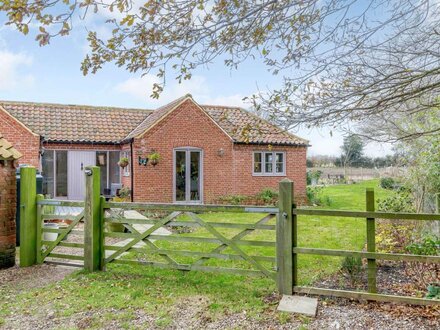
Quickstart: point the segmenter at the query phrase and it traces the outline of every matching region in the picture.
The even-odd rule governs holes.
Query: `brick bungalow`
[[[18,163],[33,165],[40,169],[44,177],[44,193],[56,198],[82,199],[84,195],[83,170],[86,165],[101,166],[102,188],[103,195],[114,195],[115,191],[123,186],[131,188],[133,201],[212,203],[220,197],[233,194],[248,195],[256,194],[265,188],[277,188],[279,180],[286,177],[294,181],[296,194],[304,197],[306,186],[306,155],[308,141],[287,132],[240,108],[197,104],[189,94],[155,110],[0,101],[0,130],[3,134],[23,156]],[[121,169],[117,164],[122,156],[130,159],[129,165]],[[148,159],[153,152],[161,157],[155,166]]]

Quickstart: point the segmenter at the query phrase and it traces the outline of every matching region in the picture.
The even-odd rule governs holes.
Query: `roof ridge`
[[[58,107],[56,106],[67,107],[83,108],[92,109],[98,109],[121,110],[132,110],[150,112],[156,111],[152,109],[141,108],[123,107],[108,106],[102,105],[103,106],[87,105],[78,104],[58,103],[39,102],[25,101],[18,101],[0,100],[0,105],[4,104],[19,105],[28,105],[52,107]]]

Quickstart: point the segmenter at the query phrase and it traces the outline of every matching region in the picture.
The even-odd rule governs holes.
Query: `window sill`
[[[253,173],[252,176],[259,177],[282,177],[284,176],[285,178],[286,174],[284,173],[272,173],[268,174],[264,173],[263,174],[257,173]]]

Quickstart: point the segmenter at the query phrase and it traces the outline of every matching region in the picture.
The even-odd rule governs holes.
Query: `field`
[[[206,307],[200,317],[211,319],[221,318],[232,313],[243,313],[258,320],[263,314],[274,313],[277,299],[275,282],[271,279],[197,272],[190,272],[156,269],[146,266],[118,265],[110,264],[106,272],[88,273],[81,271],[74,272],[63,280],[43,287],[24,291],[17,293],[16,288],[8,287],[0,287],[4,292],[0,307],[0,326],[10,315],[21,313],[35,317],[51,313],[60,318],[67,318],[75,314],[93,312],[86,327],[101,327],[116,318],[120,327],[130,328],[132,321],[141,315],[155,315],[154,322],[157,327],[165,327],[172,322],[182,305],[202,305]],[[365,222],[361,219],[344,219],[308,216],[298,218],[298,234],[299,246],[361,250],[365,243]],[[377,198],[383,198],[388,192],[380,188],[376,179],[356,184],[325,187],[319,195],[329,197],[330,205],[326,208],[365,210],[365,188],[374,186]],[[307,256],[299,256],[299,284],[308,284],[338,270],[341,262],[338,258],[326,258]],[[200,216],[206,221],[227,221],[239,223],[252,223],[261,218],[261,214],[241,214],[209,213]],[[274,232],[256,232],[254,238],[274,241]],[[274,255],[274,248],[261,248],[257,253],[268,256]],[[200,230],[190,235],[207,236],[206,232]],[[223,234],[235,235],[234,231],[227,233],[224,228]],[[170,243],[160,242],[164,248]],[[191,249],[189,244],[185,249]]]

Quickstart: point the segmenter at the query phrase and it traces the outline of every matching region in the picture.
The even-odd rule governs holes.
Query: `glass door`
[[[177,202],[198,203],[202,202],[202,154],[200,149],[184,148],[182,149],[176,149],[174,152],[175,165],[174,163],[174,200]]]

